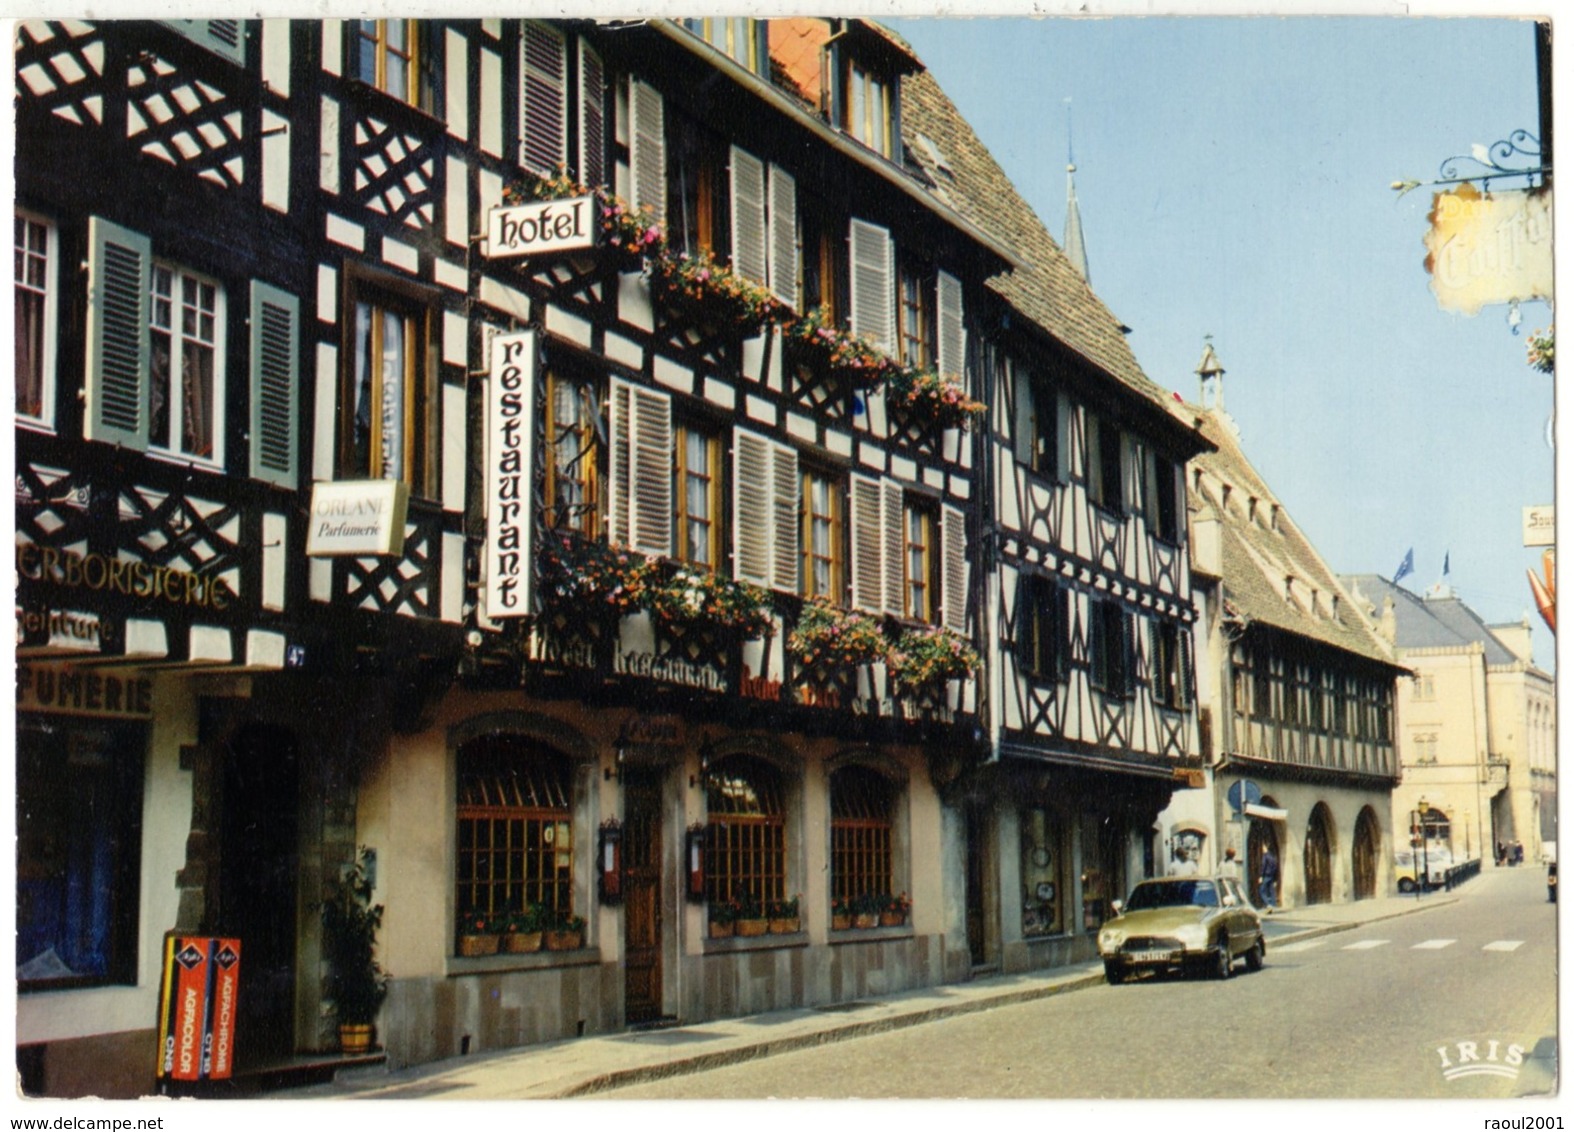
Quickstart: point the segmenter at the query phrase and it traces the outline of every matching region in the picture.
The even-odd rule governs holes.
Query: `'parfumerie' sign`
[[[403,554],[409,486],[401,481],[378,479],[374,480],[323,482],[313,486],[306,552],[308,556],[392,556]]]
[[[595,198],[589,195],[566,199],[534,202],[522,205],[495,207],[489,211],[487,256],[492,259],[591,249],[596,243]]]
[[[486,467],[487,529],[485,596],[486,615],[492,619],[522,617],[531,612],[532,525],[530,511],[537,346],[534,330],[496,335],[490,345],[487,463]]]

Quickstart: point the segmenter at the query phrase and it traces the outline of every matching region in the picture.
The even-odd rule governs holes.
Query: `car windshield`
[[[1127,907],[1129,911],[1156,908],[1186,906],[1218,907],[1219,903],[1218,891],[1213,882],[1194,880],[1173,880],[1142,883],[1134,888]]]

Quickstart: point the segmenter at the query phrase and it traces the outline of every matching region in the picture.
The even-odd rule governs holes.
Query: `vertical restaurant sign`
[[[166,936],[162,993],[160,1001],[158,1078],[184,1082],[225,1079],[233,1072],[239,981],[240,939],[179,935]]]
[[[490,348],[486,484],[487,500],[487,528],[485,608],[488,619],[523,617],[531,612],[531,585],[533,566],[533,522],[532,507],[534,415],[537,355],[536,332],[526,331],[494,335]]]
[[[1541,299],[1551,303],[1553,294],[1552,216],[1550,192],[1545,189],[1496,192],[1484,196],[1467,182],[1451,192],[1436,193],[1429,218],[1432,226],[1423,239],[1429,253],[1424,264],[1431,277],[1431,287],[1440,308],[1475,316],[1484,305]]]

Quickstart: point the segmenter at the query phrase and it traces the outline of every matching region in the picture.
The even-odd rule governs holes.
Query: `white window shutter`
[[[605,97],[606,93],[605,70],[601,56],[582,39],[579,42],[580,109],[580,147],[579,174],[581,182],[588,187],[595,188],[607,183],[605,164],[606,142]]]
[[[802,487],[796,450],[777,443],[772,449],[773,457],[771,501],[774,513],[771,529],[772,564],[770,585],[777,590],[792,592],[798,588],[800,533],[800,499]]]
[[[967,602],[969,583],[969,564],[967,559],[966,518],[962,510],[950,505],[942,505],[940,531],[942,624],[952,631],[965,634],[967,626]]]
[[[1030,465],[1038,448],[1037,425],[1032,385],[1027,368],[1008,360],[1013,386],[1014,409],[1012,426],[1014,455],[1018,462]]]
[[[93,216],[89,222],[89,278],[87,324],[88,353],[85,386],[87,405],[85,428],[86,438],[142,449],[147,448],[149,431],[148,397],[149,377],[149,278],[152,246],[148,238]]]
[[[762,286],[767,282],[766,194],[764,164],[757,158],[734,145],[730,153],[731,220],[732,234],[732,268],[735,273]]]
[[[881,527],[884,539],[883,560],[884,586],[884,607],[887,612],[899,617],[903,615],[905,606],[904,582],[905,576],[905,514],[903,490],[899,484],[889,480],[881,480],[883,520]]]
[[[885,606],[883,561],[885,540],[883,534],[881,486],[879,480],[853,474],[850,478],[850,508],[849,521],[851,552],[851,602],[854,608],[875,613],[883,612]]]
[[[770,290],[777,299],[795,309],[798,303],[799,269],[797,239],[796,186],[793,177],[778,166],[772,165],[769,172]]]
[[[299,299],[294,295],[255,280],[251,287],[250,312],[250,477],[292,489],[298,487],[299,351]]]
[[[527,21],[522,25],[521,48],[520,165],[539,174],[549,175],[568,161],[566,111],[567,45],[563,33],[545,23]]]
[[[632,124],[630,160],[634,207],[647,206],[652,209],[658,223],[665,223],[666,190],[667,186],[664,114],[664,103],[658,91],[637,80],[630,80],[630,116]]]
[[[965,371],[965,335],[961,281],[941,270],[937,275],[937,292],[938,332],[937,368],[940,375],[961,379]]]
[[[239,65],[245,65],[245,38],[247,21],[236,19],[183,19],[161,21],[167,26],[193,42]]]
[[[609,541],[646,554],[669,556],[672,552],[672,464],[674,449],[670,395],[614,379],[610,384]]]
[[[853,218],[850,225],[851,264],[850,281],[850,317],[852,334],[865,338],[889,354],[894,348],[894,272],[892,243],[887,229]]]
[[[755,433],[735,428],[733,449],[734,577],[764,587],[772,584],[772,563],[771,530],[773,515],[771,495],[771,470],[773,464],[771,442]]]
[[[742,428],[735,428],[733,445],[734,577],[764,587],[790,592],[797,588],[800,489],[796,450]]]

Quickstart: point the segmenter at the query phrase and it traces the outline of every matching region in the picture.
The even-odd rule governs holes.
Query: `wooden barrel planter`
[[[365,1054],[371,1049],[374,1031],[373,1024],[351,1024],[341,1023],[338,1028],[340,1048],[341,1052],[348,1055],[356,1055]]]

